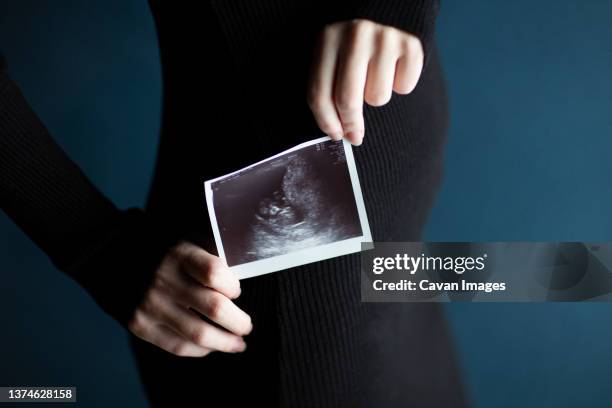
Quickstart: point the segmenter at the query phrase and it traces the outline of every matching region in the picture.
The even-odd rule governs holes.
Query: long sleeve
[[[346,2],[341,8],[341,19],[345,20],[352,19],[367,19],[385,25],[391,26],[408,32],[418,37],[421,41],[424,49],[426,61],[428,60],[430,49],[434,35],[435,27],[435,22],[439,8],[439,0],[355,0]]]
[[[95,188],[80,169],[56,144],[7,73],[5,60],[0,55],[0,207],[50,258],[57,267],[72,277],[86,289],[103,309],[124,325],[140,300],[157,264],[161,261],[166,249],[176,240],[169,230],[150,219],[143,211],[136,209],[121,211]]]

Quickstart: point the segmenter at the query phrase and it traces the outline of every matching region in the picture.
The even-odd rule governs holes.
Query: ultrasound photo
[[[247,272],[251,276],[301,264],[357,251],[361,241],[371,240],[359,185],[350,146],[344,141],[335,142],[326,137],[304,144],[256,164],[231,174],[205,183],[208,208],[220,255],[224,257],[230,267],[249,264]],[[274,262],[258,262],[273,258]],[[344,243],[348,246],[327,244]],[[322,251],[315,250],[323,247]]]

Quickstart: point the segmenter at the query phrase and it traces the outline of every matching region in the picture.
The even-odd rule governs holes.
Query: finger
[[[212,353],[211,349],[199,346],[187,340],[168,328],[156,322],[149,318],[143,313],[137,312],[137,317],[130,324],[130,331],[135,335],[143,340],[148,342],[168,352],[178,356],[189,357],[202,357]]]
[[[407,94],[413,91],[417,84],[421,74],[423,66],[423,51],[419,39],[415,42],[410,42],[404,46],[405,52],[398,60],[396,66],[393,90],[400,94]]]
[[[250,316],[242,310],[233,302],[228,298],[222,294],[211,289],[195,285],[191,285],[180,298],[179,303],[186,308],[191,307],[200,313],[231,332],[239,336],[244,336],[250,333],[253,327]]]
[[[153,289],[143,303],[154,313],[157,308],[164,306],[160,303],[178,303],[186,310],[191,308],[237,335],[242,336],[249,334],[253,328],[250,316],[242,310],[226,296],[217,290],[204,286],[198,282],[187,273],[182,273],[175,268],[169,273],[165,273],[163,279],[156,279]]]
[[[206,286],[216,290],[230,298],[237,298],[241,292],[239,280],[222,259],[209,253],[196,245],[190,244],[186,244],[178,247],[179,257],[181,268],[197,281]]]
[[[316,48],[312,70],[308,88],[308,95],[307,100],[319,128],[325,133],[335,140],[340,140],[343,135],[342,126],[334,105],[333,98],[333,86],[336,67],[337,57],[340,41],[340,30],[336,27],[332,26],[324,30],[320,38],[319,44]]]
[[[381,106],[389,102],[392,96],[396,67],[396,63],[399,56],[398,47],[399,40],[396,34],[392,31],[383,30],[378,37],[378,45],[374,56],[370,59],[368,68],[364,98],[367,103],[372,106]]]
[[[368,62],[371,56],[371,47],[372,27],[368,24],[357,24],[352,26],[348,41],[341,50],[335,82],[334,95],[335,104],[343,127],[344,136],[353,144],[357,145],[361,144],[364,134],[363,104],[364,90],[366,81]]]
[[[204,321],[193,312],[173,302],[163,300],[156,302],[158,304],[149,312],[153,315],[162,323],[166,325],[182,335],[186,339],[201,347],[203,347],[230,353],[243,352],[247,345],[241,337],[221,329],[209,323]]]

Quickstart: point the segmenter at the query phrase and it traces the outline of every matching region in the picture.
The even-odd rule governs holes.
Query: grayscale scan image
[[[259,164],[212,183],[213,203],[225,254],[229,266],[237,265],[360,236],[362,232],[348,168],[342,143],[329,140],[308,146]]]

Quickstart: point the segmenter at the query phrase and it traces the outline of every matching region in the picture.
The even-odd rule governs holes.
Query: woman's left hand
[[[416,36],[392,27],[382,25],[366,20],[354,20],[331,24],[323,30],[316,50],[308,92],[308,103],[321,130],[335,140],[345,138],[354,145],[361,144],[364,136],[363,101],[372,106],[382,106],[390,100],[394,91],[400,94],[408,94],[416,87],[423,66],[424,54],[421,42]]]

